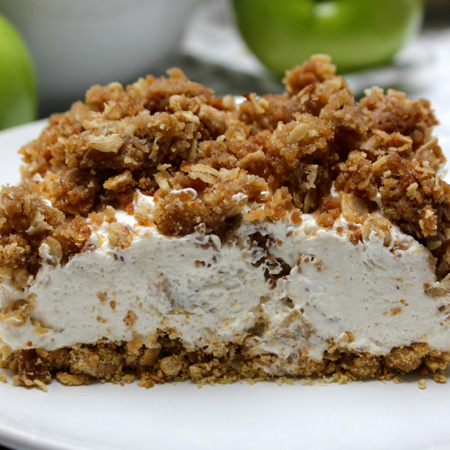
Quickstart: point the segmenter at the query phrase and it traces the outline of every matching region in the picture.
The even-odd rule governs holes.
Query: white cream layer
[[[251,338],[253,353],[270,352],[285,357],[303,353],[319,360],[330,341],[340,342],[343,347],[376,354],[386,354],[394,347],[425,341],[438,350],[450,350],[449,295],[435,295],[441,284],[436,282],[428,250],[395,227],[391,229],[392,243],[384,246],[383,238],[372,232],[367,239],[354,245],[346,238],[347,222],[341,218],[330,231],[319,227],[313,216],[304,214],[300,225],[282,221],[255,223],[243,221],[234,240],[223,244],[217,236],[196,234],[175,238],[162,235],[154,228],[139,227],[132,217],[122,213],[117,217],[134,229],[136,236],[129,248],[121,250],[111,247],[105,239],[107,225],[91,238],[93,249],[75,256],[63,267],[51,265],[51,254],[30,286],[27,296],[34,306],[31,317],[47,329],[47,333],[29,319],[20,327],[9,321],[0,322],[0,338],[14,350],[33,346],[49,350],[81,343],[93,343],[102,338],[117,341],[151,337],[159,330],[173,332],[190,348],[213,348],[216,341],[241,342],[258,323],[259,334]],[[0,288],[1,307],[6,307],[14,299],[27,297],[1,283]],[[270,237],[269,261],[264,250],[248,237],[255,233]],[[267,280],[265,274],[281,272],[281,260],[292,268],[277,279]],[[43,246],[40,253],[45,256],[49,249]]]

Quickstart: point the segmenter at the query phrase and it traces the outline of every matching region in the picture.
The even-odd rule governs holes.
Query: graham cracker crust
[[[87,385],[94,381],[121,383],[130,383],[136,381],[139,386],[150,388],[157,384],[190,380],[200,385],[209,384],[223,384],[246,380],[250,382],[265,381],[287,382],[297,378],[315,377],[339,383],[368,379],[395,380],[411,372],[416,372],[423,377],[430,377],[441,384],[446,382],[444,372],[450,362],[450,353],[437,351],[424,343],[414,343],[407,347],[392,349],[387,355],[379,356],[341,348],[331,344],[320,361],[302,355],[297,358],[282,358],[274,354],[251,355],[251,349],[244,345],[232,344],[224,345],[212,352],[189,350],[178,340],[161,334],[150,348],[139,339],[134,341],[117,343],[99,342],[93,345],[82,345],[50,351],[39,349],[22,350],[8,354],[4,347],[0,367],[10,369],[15,373],[13,384],[46,389],[45,385],[50,383],[53,377],[63,384],[71,386]]]

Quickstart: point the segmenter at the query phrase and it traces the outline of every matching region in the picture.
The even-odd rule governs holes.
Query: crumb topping
[[[100,223],[114,215],[114,208],[123,208],[142,224],[154,224],[164,235],[179,236],[191,233],[200,226],[204,232],[223,235],[241,220],[290,220],[299,224],[302,213],[314,213],[320,226],[329,228],[342,213],[349,222],[363,224],[370,218],[369,229],[376,224],[372,213],[380,208],[386,219],[427,246],[437,259],[437,278],[444,278],[450,271],[450,188],[439,176],[439,168],[446,161],[431,128],[437,123],[428,101],[410,99],[395,90],[369,89],[358,104],[344,79],[336,74],[328,56],[317,56],[288,72],[285,78],[286,92],[280,95],[245,95],[242,103],[236,104],[233,97],[216,98],[211,90],[186,78],[179,69],[169,70],[168,77],[156,78],[149,76],[125,87],[115,82],[107,86],[94,86],[87,92],[85,102],[76,102],[68,112],[52,116],[47,127],[36,140],[20,149],[24,162],[22,183],[16,187],[4,187],[0,194],[0,271],[19,285],[36,271],[46,256],[38,251],[45,242],[53,261],[64,264],[72,255],[87,249],[90,232],[88,221]],[[130,229],[117,223],[111,226],[110,244],[125,249],[133,239]],[[133,202],[136,191],[155,198],[155,211],[151,218],[144,209],[134,211]]]

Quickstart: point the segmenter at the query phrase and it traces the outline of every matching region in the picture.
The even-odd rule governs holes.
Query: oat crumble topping
[[[437,123],[428,101],[408,99],[403,93],[370,88],[358,104],[343,77],[335,75],[334,67],[326,56],[317,56],[289,72],[285,78],[286,92],[281,95],[245,95],[245,101],[237,106],[232,97],[217,98],[208,88],[188,80],[179,69],[171,69],[167,78],[146,77],[124,88],[118,83],[93,87],[87,92],[85,102],[76,102],[67,113],[53,115],[40,137],[21,149],[25,164],[22,170],[23,181],[19,186],[2,188],[0,200],[0,258],[2,270],[20,284],[30,274],[35,274],[40,264],[38,249],[42,242],[47,242],[62,263],[85,248],[90,234],[86,219],[93,219],[108,208],[130,208],[136,190],[154,197],[157,207],[152,219],[162,234],[177,236],[191,233],[200,224],[204,224],[206,231],[221,235],[241,219],[244,206],[255,202],[264,206],[245,214],[245,221],[264,218],[301,220],[301,212],[316,212],[320,226],[330,227],[352,195],[359,199],[355,209],[370,212],[377,208],[375,200],[378,196],[385,217],[428,246],[437,259],[437,276],[443,279],[450,271],[450,187],[438,177],[438,168],[445,160],[432,129]],[[116,246],[127,247],[132,237],[118,224],[110,238]],[[230,199],[238,192],[245,195],[238,205]],[[141,220],[148,223],[148,216],[141,214]],[[366,219],[361,218],[349,217],[359,223]]]

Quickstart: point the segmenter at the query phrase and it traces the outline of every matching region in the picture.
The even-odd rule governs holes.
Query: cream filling
[[[161,235],[155,227],[140,227],[132,217],[120,212],[116,217],[134,229],[135,237],[129,248],[122,250],[111,247],[107,241],[108,224],[92,234],[90,250],[74,256],[64,267],[55,264],[47,246],[41,247],[44,264],[26,293],[15,291],[5,283],[0,284],[0,301],[3,309],[16,298],[27,298],[33,306],[31,315],[21,327],[9,320],[0,321],[0,338],[14,350],[30,347],[40,347],[50,350],[81,343],[93,343],[103,338],[113,341],[129,341],[136,338],[151,339],[160,330],[178,337],[191,349],[214,349],[218,343],[243,342],[251,329],[258,329],[257,336],[249,337],[253,354],[270,352],[286,358],[301,354],[320,359],[331,341],[355,351],[385,354],[395,347],[422,341],[441,351],[450,351],[449,317],[450,313],[449,294],[435,278],[428,250],[394,226],[391,230],[391,242],[387,246],[381,233],[373,231],[361,242],[353,245],[347,237],[348,223],[341,217],[330,230],[319,227],[312,215],[304,214],[299,225],[283,221],[242,222],[231,241],[224,243],[216,236],[198,233],[178,238]],[[255,236],[270,243],[257,245]]]

